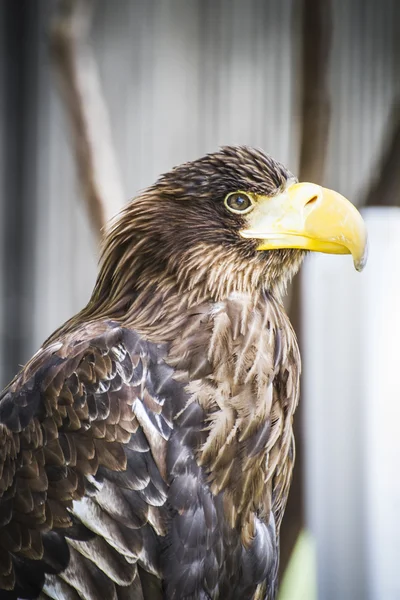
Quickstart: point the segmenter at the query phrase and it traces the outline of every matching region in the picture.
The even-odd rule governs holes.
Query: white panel
[[[366,427],[364,464],[367,496],[366,519],[368,561],[367,565],[371,587],[371,599],[376,600],[398,600],[400,596],[400,438],[399,432],[400,416],[400,209],[377,209],[368,211],[368,224],[371,241],[371,252],[363,292],[366,307],[364,323],[365,337],[363,373],[366,381],[365,392],[365,423]]]
[[[304,267],[302,291],[303,315],[303,392],[306,451],[307,505],[308,524],[316,537],[317,548],[319,600],[394,600],[400,598],[400,579],[398,569],[400,562],[400,481],[397,475],[400,456],[400,437],[397,432],[400,419],[399,349],[400,331],[400,209],[366,209],[365,214],[370,236],[370,258],[365,270],[361,275],[353,271],[351,257],[312,255]]]

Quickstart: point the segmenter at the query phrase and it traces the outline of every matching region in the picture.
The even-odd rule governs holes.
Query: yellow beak
[[[247,216],[248,227],[240,232],[242,237],[261,240],[257,250],[270,250],[288,248],[294,248],[334,254],[352,254],[356,270],[361,271],[365,265],[367,257],[367,234],[365,224],[358,210],[346,198],[335,192],[310,183],[297,183],[291,185],[282,193],[274,197],[258,197],[255,207]]]

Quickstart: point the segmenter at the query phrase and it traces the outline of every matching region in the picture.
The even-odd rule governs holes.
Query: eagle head
[[[228,146],[194,161],[183,164],[160,177],[158,181],[131,201],[111,225],[106,236],[100,273],[94,293],[94,304],[103,302],[125,312],[132,299],[145,294],[165,298],[172,293],[179,297],[186,297],[189,305],[204,300],[218,301],[235,292],[253,294],[263,290],[279,295],[299,267],[307,250],[341,254],[352,254],[357,270],[363,267],[366,255],[366,232],[364,223],[357,209],[341,195],[311,183],[298,183],[294,175],[280,163],[260,150],[242,146]]]

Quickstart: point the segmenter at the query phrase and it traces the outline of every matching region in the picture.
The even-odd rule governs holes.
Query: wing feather
[[[8,598],[37,597],[43,587],[42,598],[91,599],[102,597],[115,600],[125,597],[143,598],[142,580],[154,587],[153,575],[159,576],[158,553],[159,535],[165,535],[167,486],[164,478],[166,471],[165,443],[171,432],[172,403],[174,398],[183,399],[181,385],[171,380],[173,369],[162,362],[163,346],[153,347],[132,332],[111,321],[87,325],[39,351],[3,393],[0,402],[0,582]],[[149,577],[142,575],[146,571],[153,574]]]

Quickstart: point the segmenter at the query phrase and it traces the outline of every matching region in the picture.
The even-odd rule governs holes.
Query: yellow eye
[[[226,207],[232,212],[238,214],[243,214],[247,213],[251,211],[253,207],[253,202],[251,198],[247,194],[243,192],[234,192],[227,195],[224,202]]]

